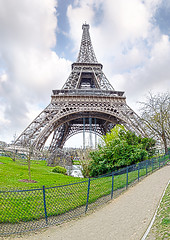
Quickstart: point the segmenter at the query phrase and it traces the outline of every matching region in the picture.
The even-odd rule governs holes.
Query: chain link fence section
[[[0,235],[6,235],[34,230],[55,224],[58,224],[86,213],[116,197],[131,185],[139,181],[144,177],[165,165],[169,159],[169,155],[157,158],[153,158],[137,164],[123,168],[118,171],[96,178],[90,178],[84,181],[61,186],[45,187],[34,189],[17,189],[7,190],[0,189]]]
[[[47,210],[48,224],[51,224],[50,225],[63,222],[68,219],[79,216],[85,212],[86,196],[87,191],[88,181],[82,181],[84,182],[75,183],[63,186],[54,187],[46,189],[46,202]]]

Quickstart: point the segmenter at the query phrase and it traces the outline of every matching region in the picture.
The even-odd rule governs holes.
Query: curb
[[[158,206],[152,219],[149,226],[148,227],[146,231],[141,239],[141,240],[145,240],[150,231],[151,228],[155,220],[157,213],[157,212],[159,208],[163,197],[170,182],[170,180],[169,180],[165,188],[160,200]]]

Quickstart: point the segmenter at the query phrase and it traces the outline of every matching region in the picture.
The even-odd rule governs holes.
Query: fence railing
[[[118,171],[96,178],[90,178],[87,180],[66,185],[51,187],[45,187],[34,189],[27,189],[5,190],[1,189],[0,194],[0,235],[5,235],[33,230],[44,227],[49,225],[61,223],[66,220],[76,217],[118,196],[123,191],[127,189],[129,185],[133,184],[150,173],[164,166],[169,159],[169,155],[167,156],[163,156],[144,161],[134,165],[129,166]]]

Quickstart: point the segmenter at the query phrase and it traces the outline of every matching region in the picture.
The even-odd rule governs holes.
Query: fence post
[[[163,167],[165,165],[166,157],[166,155],[164,155]]]
[[[139,183],[140,171],[140,163],[138,163],[138,181]]]
[[[153,157],[152,159],[152,173],[153,171]]]
[[[147,165],[148,161],[146,159],[146,177],[147,175],[147,167],[148,163]]]
[[[89,197],[90,187],[90,179],[89,177],[88,184],[87,197],[86,205],[85,214],[87,212],[88,206]]]
[[[112,188],[111,195],[111,199],[113,199],[113,195],[114,187],[114,173],[112,173]]]
[[[128,187],[128,167],[127,165],[126,171],[127,175],[126,176],[126,190]]]
[[[45,186],[43,184],[43,196],[44,206],[44,210],[46,222],[46,224],[48,224],[47,215],[46,203],[45,192]]]

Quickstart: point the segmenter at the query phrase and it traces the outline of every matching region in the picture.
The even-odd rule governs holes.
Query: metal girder
[[[97,63],[97,59],[95,55],[91,41],[90,35],[89,32],[89,28],[90,28],[89,24],[83,24],[82,28],[83,30],[82,38],[81,43],[80,50],[78,55],[77,62],[84,63]]]
[[[23,146],[28,144],[29,143],[33,143],[36,138],[39,134],[46,126],[52,118],[56,115],[59,110],[59,106],[56,106],[56,104],[54,108],[52,103],[50,103],[33,121],[21,134],[16,140],[15,143],[17,145],[23,145]]]
[[[146,135],[145,131],[140,123],[140,119],[136,113],[126,104],[125,97],[121,96],[111,96],[113,97],[106,96],[102,97],[97,95],[82,96],[64,95],[53,95],[51,103],[51,111],[46,111],[46,109],[39,115],[45,118],[36,117],[36,129],[34,128],[35,120],[33,122],[17,140],[16,143],[22,143],[22,139],[24,139],[25,143],[28,143],[31,138],[33,144],[38,150],[42,149],[51,133],[55,131],[58,137],[58,146],[60,145],[59,143],[61,140],[61,136],[67,136],[66,131],[66,123],[68,123],[68,131],[70,122],[71,121],[85,117],[90,117],[103,120],[108,123],[117,124],[124,124],[128,130],[130,129],[143,136]],[[107,125],[106,127],[106,131],[107,133]],[[28,131],[29,128],[30,134]]]
[[[64,85],[62,89],[82,89],[83,76],[86,74],[91,74],[91,79],[93,83],[93,86],[89,87],[91,89],[95,88],[96,89],[106,90],[110,90],[114,91],[114,89],[106,77],[101,68],[101,64],[97,64],[93,65],[94,64],[85,65],[74,63],[73,65],[73,69],[69,77]]]
[[[51,152],[58,148],[62,148],[67,140],[72,136],[78,133],[84,132],[83,131],[83,118],[79,118],[66,123],[66,124],[64,124],[59,128],[57,128],[54,132],[52,140],[50,145],[49,150]],[[100,136],[106,134],[106,129],[105,125],[106,121],[99,119],[97,119],[96,124],[95,126],[94,119],[92,119],[92,127],[91,131],[94,133],[95,133]],[[86,132],[90,132],[90,127],[88,123],[88,118],[86,118],[85,130]],[[66,127],[65,125],[66,125],[68,126]]]
[[[125,101],[124,97],[105,97],[104,99],[99,96],[81,96],[79,99],[75,96],[67,96],[57,97],[59,102],[62,102],[62,107],[58,113],[48,124],[39,135],[35,142],[35,146],[39,149],[41,149],[45,143],[46,140],[51,133],[57,128],[63,124],[72,120],[78,119],[83,117],[87,117],[91,116],[92,118],[96,118],[105,120],[114,124],[125,124],[128,129],[132,129],[139,134],[144,136],[145,132],[141,125],[138,123],[139,118],[127,105]],[[57,99],[53,99],[53,101],[57,102]]]
[[[81,89],[84,83],[83,79],[84,80],[85,80],[83,77],[88,74],[91,74],[91,80],[94,84],[91,84],[91,88],[95,88],[105,90],[114,90],[114,89],[106,77],[102,70],[102,64],[98,63],[97,59],[94,52],[89,32],[89,25],[84,23],[82,27],[83,31],[82,38],[81,42],[80,49],[77,60],[76,62],[72,64],[72,71],[69,77],[64,85],[62,89]]]
[[[139,135],[145,136],[147,135],[143,126],[140,118],[126,103],[126,99],[123,92],[115,91],[102,71],[102,64],[98,63],[93,49],[90,37],[88,24],[84,24],[80,49],[77,60],[76,62],[72,64],[72,71],[62,89],[53,91],[51,98],[51,102],[33,121],[20,135],[15,142],[16,145],[24,146],[31,143],[36,149],[41,150],[44,146],[49,136],[53,133],[53,137],[49,148],[52,153],[57,147],[62,147],[69,137],[79,132],[86,131],[93,132],[95,131],[98,135],[104,134],[117,124],[122,124],[129,130],[135,131]],[[92,119],[92,123],[87,122],[84,124],[82,118]],[[97,121],[94,125],[94,118]]]

